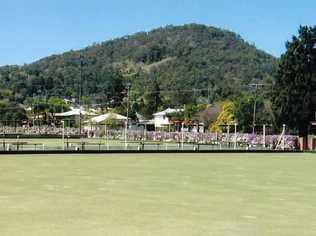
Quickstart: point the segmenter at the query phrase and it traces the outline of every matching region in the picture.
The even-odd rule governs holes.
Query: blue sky
[[[188,23],[198,23],[215,26],[233,31],[241,35],[245,40],[278,57],[285,49],[285,41],[297,32],[299,25],[316,25],[316,0],[310,0],[299,1],[293,0],[158,0],[154,1],[146,0],[135,0],[131,1],[123,0],[0,0],[0,65],[29,63],[43,57],[74,49],[79,49],[95,43],[141,31],[146,31],[169,24],[180,25]]]

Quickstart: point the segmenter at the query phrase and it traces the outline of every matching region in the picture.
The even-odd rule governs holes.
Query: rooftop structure
[[[60,113],[56,113],[55,116],[58,117],[67,117],[76,116],[80,116],[80,114],[83,115],[88,115],[92,116],[96,115],[94,111],[93,110],[89,111],[84,110],[86,109],[80,108],[82,109],[78,108],[71,108],[71,110],[66,112]]]
[[[177,109],[167,108],[166,110],[159,112],[153,114],[154,118],[154,120],[155,128],[159,128],[163,126],[170,125],[170,121],[168,115],[169,114],[180,112],[184,111],[182,110],[184,109]]]
[[[125,116],[120,115],[120,114],[110,112],[108,113],[94,117],[87,121],[87,123],[99,124],[106,121],[110,119],[113,119],[122,121],[126,121],[128,118]]]

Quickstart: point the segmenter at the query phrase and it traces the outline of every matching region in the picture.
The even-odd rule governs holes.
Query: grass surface
[[[0,156],[0,235],[57,235],[61,236],[66,235],[173,235],[255,236],[316,235],[316,154],[310,154],[141,154],[109,155],[68,155]]]

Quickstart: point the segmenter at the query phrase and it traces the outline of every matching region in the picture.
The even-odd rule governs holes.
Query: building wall
[[[156,128],[157,128],[161,127],[165,125],[169,125],[169,119],[168,117],[164,115],[165,116],[155,116],[154,119],[154,123]]]
[[[310,135],[308,136],[308,140],[307,147],[308,145],[308,150],[316,150],[316,136],[312,135]]]

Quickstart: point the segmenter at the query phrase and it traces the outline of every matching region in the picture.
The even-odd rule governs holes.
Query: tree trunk
[[[302,126],[304,127],[300,127],[299,132],[299,146],[301,151],[305,151],[308,150],[308,127],[306,126]]]

